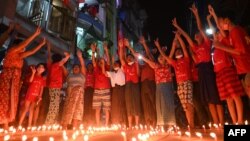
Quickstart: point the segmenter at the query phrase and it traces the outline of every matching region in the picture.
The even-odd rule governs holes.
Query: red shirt
[[[245,38],[247,35],[247,34],[244,30],[244,29],[238,26],[236,26],[230,31],[229,35],[230,39],[230,43],[236,50],[241,52],[241,54],[239,55],[232,55],[237,71],[238,74],[242,74],[249,73],[250,71],[250,45],[247,45]]]
[[[176,80],[178,83],[181,82],[189,80],[191,80],[191,72],[190,59],[188,58],[183,58],[179,59],[175,60],[177,61],[173,61],[172,67],[173,66],[175,70]]]
[[[191,66],[191,70],[192,80],[193,81],[197,82],[199,80],[198,77],[198,68],[196,67],[194,61]]]
[[[232,67],[232,61],[230,57],[227,52],[215,48],[214,52],[213,53],[213,60],[214,68],[214,72],[218,72],[223,69],[228,67]],[[224,45],[230,45],[230,43],[228,39],[229,38],[225,38],[220,42]]]
[[[86,87],[90,87],[94,88],[94,81],[95,83],[94,78],[94,73],[88,73],[87,71],[86,76],[85,89]]]
[[[51,63],[53,64],[48,63],[48,78],[47,76],[48,81],[47,81],[49,89],[50,88],[62,88],[63,82],[63,76],[64,78],[63,70],[62,66],[59,66],[59,63]]]
[[[110,84],[110,79],[104,75],[100,67],[98,66],[96,67],[94,67],[94,88],[97,89],[109,89],[111,87]],[[109,70],[109,66],[105,66],[105,70],[107,71]]]
[[[155,79],[154,70],[147,64],[143,65],[141,67],[141,81],[147,80],[151,80],[154,81]]]
[[[171,82],[172,80],[171,69],[169,65],[163,65],[157,64],[157,66],[158,67],[154,68],[155,74],[155,78],[156,84],[167,82]]]
[[[39,96],[42,88],[44,87],[46,83],[45,79],[41,76],[39,76],[35,75],[32,82],[30,83],[28,88],[27,93],[26,95],[29,96]]]
[[[195,45],[194,48],[193,52],[196,54],[197,58],[198,64],[203,62],[207,62],[211,61],[211,53],[210,55],[211,49],[211,42],[209,39],[208,41],[204,41],[201,45]]]
[[[135,66],[139,64],[134,63],[133,65],[129,65],[127,64],[123,66],[123,68],[125,75],[126,82],[129,82],[138,83],[139,79],[138,78],[138,73],[137,66]]]

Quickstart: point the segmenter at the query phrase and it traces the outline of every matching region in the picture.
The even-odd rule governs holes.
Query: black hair
[[[52,62],[55,63],[56,63],[62,60],[62,56],[60,54],[56,53],[52,55]]]
[[[219,17],[225,19],[223,18],[228,18],[232,23],[237,24],[236,15],[236,13],[234,11],[230,10],[226,11],[225,11],[219,14]]]
[[[15,39],[12,44],[13,45],[17,45],[21,43],[22,42],[24,41],[21,39]]]
[[[120,60],[118,60],[113,63],[117,63],[119,66],[120,67],[121,67],[121,63]]]
[[[130,56],[134,58],[134,56],[133,55],[129,53],[129,54],[126,55],[126,57],[129,57]]]
[[[44,76],[46,75],[47,69],[46,64],[44,63],[38,63],[35,68],[37,69],[39,66],[43,66],[45,70],[41,75]]]

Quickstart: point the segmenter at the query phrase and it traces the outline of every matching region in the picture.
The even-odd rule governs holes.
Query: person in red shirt
[[[160,53],[169,64],[174,68],[176,76],[177,86],[177,93],[179,97],[180,101],[185,112],[188,123],[190,127],[190,128],[194,128],[194,115],[193,96],[193,85],[191,79],[191,68],[190,59],[187,52],[186,47],[178,32],[176,32],[176,34],[175,38],[173,42],[173,45],[171,49],[171,52],[175,52],[175,57],[177,60],[172,59],[172,58],[165,55],[161,48],[158,40],[155,41],[155,44],[158,49]],[[181,49],[175,47],[177,43],[180,43],[181,47]]]
[[[206,35],[202,27],[202,24],[199,15],[198,10],[195,5],[194,3],[190,9],[193,13],[196,19],[199,32],[199,33],[195,34],[195,39],[197,43],[197,44],[193,41],[189,35],[178,25],[176,20],[175,18],[172,22],[173,26],[177,28],[177,29],[185,38],[188,42],[194,55],[197,60],[197,62],[199,77],[200,87],[202,100],[204,104],[205,103],[208,104],[209,110],[212,116],[213,120],[214,123],[223,125],[224,124],[224,120],[223,107],[219,97],[218,90],[216,84],[215,78],[215,74],[213,70],[213,66],[211,58],[211,42],[209,38]]]
[[[93,110],[92,105],[93,101],[94,85],[95,81],[94,76],[94,68],[92,63],[89,63],[87,66],[86,77],[85,88],[84,92],[85,90],[84,99],[84,114],[83,118],[87,125],[92,125],[94,122],[94,120],[93,120],[95,116],[95,110]]]
[[[55,124],[57,121],[57,117],[59,113],[60,98],[61,90],[63,83],[64,75],[65,75],[67,70],[64,68],[64,64],[66,63],[70,56],[71,55],[67,52],[64,52],[65,57],[63,59],[62,56],[60,54],[56,54],[58,53],[52,55],[52,59],[50,56],[51,52],[49,47],[48,52],[48,57],[49,55],[47,66],[48,70],[47,81],[47,85],[49,89],[50,100],[49,109],[46,119],[45,124]]]
[[[119,48],[119,56],[122,66],[122,68],[125,74],[125,78],[126,82],[125,87],[125,97],[126,107],[129,125],[129,129],[130,128],[132,127],[132,123],[133,117],[135,118],[135,122],[136,126],[139,126],[139,118],[141,114],[141,101],[139,87],[139,66],[138,62],[136,62],[134,57],[135,53],[135,52],[130,45],[128,39],[120,39],[118,44]],[[126,56],[126,61],[125,63],[124,52],[125,47],[127,47],[133,54],[134,55],[129,54],[127,55]]]
[[[140,73],[141,79],[141,98],[143,110],[144,117],[145,121],[148,126],[155,126],[156,124],[156,115],[155,100],[155,96],[156,88],[155,81],[154,70],[146,63],[141,65],[140,64],[141,75]],[[152,61],[154,61],[154,58],[151,53],[146,42],[145,38],[142,36],[139,41],[142,46],[143,46],[146,53],[147,58],[148,58]]]
[[[111,93],[110,89],[111,87],[109,78],[104,74],[102,69],[105,69],[105,71],[109,71],[110,67],[110,59],[108,51],[108,46],[106,42],[104,42],[103,44],[103,48],[107,59],[106,63],[105,60],[103,58],[99,58],[99,59],[97,62],[94,55],[97,48],[96,43],[92,43],[91,45],[92,53],[92,63],[94,67],[94,88],[93,101],[92,105],[94,110],[95,108],[96,112],[96,123],[98,127],[100,124],[100,114],[102,107],[105,112],[105,121],[106,119],[105,125],[108,126],[109,120],[110,111],[111,107]]]
[[[250,46],[247,42],[245,38],[247,37],[247,34],[245,30],[241,27],[234,24],[234,20],[233,13],[229,12],[228,15],[223,15],[219,18],[218,23],[219,28],[229,31],[229,35],[230,45],[225,45],[217,41],[214,41],[214,46],[218,49],[222,50],[228,53],[232,56],[234,63],[236,67],[237,73],[242,83],[249,98],[250,98],[250,50]]]
[[[167,128],[176,124],[175,111],[174,94],[172,78],[171,68],[169,64],[167,64],[167,63],[163,56],[161,55],[158,56],[158,61],[157,63],[138,54],[137,53],[137,57],[141,56],[142,60],[146,62],[150,67],[154,69],[155,78],[156,86],[156,102],[157,126],[165,127]]]
[[[226,100],[231,117],[234,124],[238,123],[239,124],[243,124],[243,105],[241,97],[244,93],[244,90],[239,79],[238,80],[237,74],[235,68],[232,63],[232,60],[228,53],[224,51],[219,49],[218,50],[216,46],[215,47],[213,54],[213,58],[214,70],[216,74],[216,81],[220,96],[221,101],[222,100]],[[220,30],[216,35],[214,32],[213,36],[214,40],[220,42],[220,44],[225,45],[225,46],[230,45],[229,40],[227,36],[225,31],[220,28],[218,29]],[[211,29],[214,29],[211,20],[212,16],[215,20],[217,24],[218,23],[218,19],[215,13],[213,8],[209,5],[208,8],[210,13],[211,14],[207,16],[207,20],[209,25]]]
[[[45,80],[42,74],[45,72],[45,65],[41,63],[37,65],[36,68],[32,67],[31,66],[32,74],[29,79],[30,84],[29,85],[26,95],[25,101],[24,108],[21,114],[21,116],[19,122],[19,126],[21,126],[27,112],[29,111],[29,116],[28,127],[30,127],[32,126],[32,122],[34,114],[34,110],[40,107],[36,107],[40,102],[42,98],[43,88],[45,85]]]

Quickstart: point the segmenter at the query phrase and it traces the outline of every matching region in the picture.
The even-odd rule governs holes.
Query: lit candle
[[[27,136],[25,135],[22,136],[22,141],[26,141],[27,140]]]
[[[51,137],[50,136],[49,141],[54,141],[54,139],[55,138]]]
[[[217,140],[217,137],[215,133],[211,132],[210,135],[213,139]]]
[[[191,133],[188,131],[186,131],[185,134],[186,135],[189,137],[191,137]]]
[[[181,131],[178,131],[177,133],[180,137],[182,135]]]
[[[206,130],[205,125],[202,125],[203,131],[206,132]]]
[[[245,124],[246,125],[248,125],[248,121],[246,119]]]
[[[34,141],[38,141],[38,137],[34,137],[33,140]]]
[[[197,137],[202,138],[202,134],[199,132],[197,132],[195,133]]]
[[[5,135],[4,137],[4,141],[8,141],[10,139],[10,135]]]
[[[123,140],[126,141],[127,141],[126,136],[126,134],[123,130],[121,133],[122,137],[123,135]]]
[[[84,141],[88,141],[89,139],[88,135],[84,135],[83,139]]]
[[[211,122],[210,121],[209,126],[210,130],[212,126]]]
[[[137,141],[135,137],[134,138],[133,136],[132,141]]]

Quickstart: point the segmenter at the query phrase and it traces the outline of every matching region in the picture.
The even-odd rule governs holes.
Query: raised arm
[[[172,25],[182,34],[189,44],[192,49],[194,49],[195,44],[194,43],[190,36],[179,26],[176,20],[176,19],[175,17],[172,21]]]
[[[78,48],[77,52],[77,56],[79,60],[81,67],[81,73],[84,75],[86,75],[86,71],[85,62],[82,56],[82,53]]]
[[[209,41],[209,39],[206,35],[203,29],[203,28],[199,15],[198,10],[195,5],[196,4],[192,4],[192,7],[190,9],[193,13],[195,17],[197,24],[197,26],[199,31],[203,37],[205,41]]]
[[[226,33],[225,32],[219,25],[218,18],[212,6],[210,5],[208,5],[208,9],[211,16],[212,14],[213,19],[214,18],[216,25],[223,37],[226,37]]]
[[[68,52],[64,52],[65,57],[59,62],[59,66],[63,66],[68,60],[70,58],[70,54]]]
[[[41,43],[39,43],[39,45],[32,49],[33,50],[22,52],[24,53],[21,53],[20,57],[23,58],[25,58],[29,56],[34,54],[35,53],[42,47],[46,44],[46,41],[44,37]]]
[[[105,53],[106,59],[107,57],[106,63],[107,61],[107,65],[110,65],[110,57],[108,47],[108,43],[106,42],[104,42],[103,47]]]
[[[118,49],[119,54],[119,58],[122,66],[124,66],[126,64],[124,54],[124,46],[123,39],[120,39],[118,42],[118,47],[119,51]]]
[[[148,46],[146,42],[144,37],[142,35],[139,40],[140,44],[142,44],[142,45],[145,50],[147,56],[150,60],[154,61],[154,58],[150,51]]]
[[[95,68],[97,64],[96,63],[95,55],[96,49],[97,48],[95,43],[92,43],[90,46],[90,47],[92,51],[92,63]]]
[[[177,44],[177,42],[176,44],[177,40],[176,33],[178,32],[174,32],[175,34],[175,36],[173,40],[171,49],[169,57],[170,58],[172,59],[174,55]],[[173,48],[174,48],[174,49],[173,50]]]
[[[124,46],[128,48],[133,55],[135,56],[136,51],[135,53],[135,51],[131,46],[128,39],[125,38],[124,41]]]
[[[9,37],[9,34],[14,30],[15,24],[10,24],[9,27],[5,32],[1,34],[0,39],[0,47],[2,47],[5,42]]]
[[[184,42],[181,37],[179,32],[177,32],[176,35],[177,39],[179,42],[183,52],[185,58],[188,58],[189,56],[187,51],[186,46]]]
[[[141,59],[145,62],[152,68],[153,68],[153,69],[157,67],[155,62],[145,57],[140,54],[137,53],[136,55],[137,57],[141,56]]]
[[[33,80],[36,72],[36,68],[33,66],[30,67],[30,68],[32,72],[32,73],[29,80],[30,84]]]
[[[172,64],[173,63],[173,59],[169,58],[163,51],[161,48],[160,43],[159,45],[159,41],[157,38],[154,42],[154,43],[159,51],[160,53],[169,64]],[[174,49],[173,47],[171,50]]]
[[[27,47],[27,45],[31,42],[39,35],[40,35],[41,31],[41,27],[38,27],[34,33],[29,37],[25,40],[19,44],[18,43],[17,47],[15,47],[10,51],[17,52],[24,50],[23,49]]]

